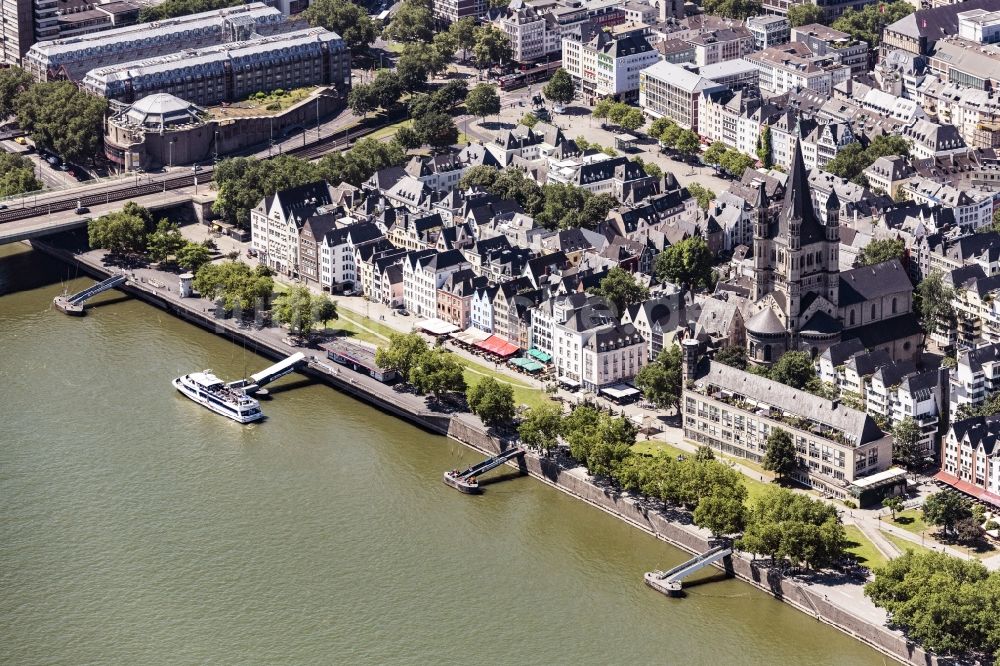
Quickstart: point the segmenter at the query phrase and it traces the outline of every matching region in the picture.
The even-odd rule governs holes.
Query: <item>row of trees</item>
[[[465,391],[466,387],[462,367],[451,353],[442,348],[431,348],[423,337],[417,333],[401,334],[390,334],[389,344],[376,349],[375,362],[380,368],[394,371],[420,394],[433,394],[437,399],[448,393]]]
[[[886,610],[891,623],[925,648],[942,655],[1000,658],[1000,572],[990,572],[977,560],[964,561],[938,552],[915,552],[911,550],[875,571],[875,579],[865,586],[865,593],[875,605]]]
[[[867,246],[866,245],[858,255],[857,262],[859,266],[864,266],[873,265],[896,259],[902,259],[905,252],[905,245],[903,239],[879,239],[871,241]]]
[[[651,123],[648,133],[651,138],[658,140],[663,147],[673,150],[686,157],[690,157],[698,153],[700,146],[700,139],[695,131],[682,129],[676,122],[668,118],[658,118]]]
[[[233,261],[226,261],[217,263],[209,263],[202,266],[195,274],[192,286],[201,296],[210,300],[221,299],[223,308],[226,312],[238,312],[245,316],[267,307],[274,289],[273,273],[266,266],[262,265],[252,268],[241,262]]]
[[[19,124],[39,147],[51,150],[69,161],[82,161],[94,158],[100,151],[103,140],[103,122],[107,108],[107,101],[103,98],[85,93],[69,81],[60,81],[35,83],[28,74],[17,66],[0,70],[0,119],[15,115]]]
[[[138,18],[139,22],[152,22],[185,15],[237,6],[243,4],[242,0],[167,0],[162,3],[154,5],[143,5],[140,10]]]
[[[358,186],[380,169],[404,164],[407,159],[406,149],[397,141],[384,142],[369,138],[360,140],[350,151],[330,153],[315,163],[304,159],[283,155],[267,160],[240,157],[221,160],[212,174],[218,194],[212,209],[226,221],[245,228],[249,226],[250,211],[264,198],[280,190],[323,180],[336,183],[345,182]]]
[[[706,150],[702,157],[705,163],[717,167],[737,179],[742,177],[745,170],[754,167],[755,160],[739,151],[730,148],[723,143],[718,141],[712,143]]]
[[[867,42],[870,47],[874,48],[880,43],[883,29],[887,26],[907,16],[915,11],[915,6],[904,0],[897,0],[893,2],[866,5],[860,10],[850,9],[846,11],[832,23],[831,27],[851,35],[853,39]]]
[[[185,270],[196,271],[211,260],[213,249],[205,244],[189,241],[182,236],[178,225],[162,218],[154,227],[152,213],[134,202],[127,202],[121,211],[109,213],[93,220],[88,225],[88,239],[91,247],[105,249],[112,255],[119,257],[147,256],[150,260],[164,264],[174,264]]]
[[[492,166],[482,165],[468,170],[460,182],[460,188],[480,187],[499,197],[518,201],[527,214],[531,215],[538,224],[550,229],[588,228],[593,229],[606,218],[609,211],[617,205],[617,200],[610,194],[595,195],[588,191],[572,185],[553,183],[542,185],[525,175],[522,171],[514,169],[499,170]]]
[[[622,102],[617,102],[609,98],[602,98],[595,106],[592,112],[592,117],[600,119],[607,119],[612,123],[628,131],[634,131],[640,128],[646,121],[641,110]],[[572,99],[572,93],[569,98]]]
[[[785,559],[795,564],[801,564],[809,568],[820,568],[836,564],[845,555],[846,535],[835,507],[822,501],[780,487],[770,487],[752,502],[747,513],[746,523],[742,536],[736,541],[736,547],[747,552],[766,555],[775,560]]]

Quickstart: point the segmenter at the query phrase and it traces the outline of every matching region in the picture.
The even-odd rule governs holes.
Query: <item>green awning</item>
[[[510,363],[529,372],[537,372],[543,369],[544,367],[541,363],[525,358],[515,358],[510,360]]]
[[[551,355],[544,352],[536,348],[532,348],[526,353],[543,363],[549,363],[552,359]]]

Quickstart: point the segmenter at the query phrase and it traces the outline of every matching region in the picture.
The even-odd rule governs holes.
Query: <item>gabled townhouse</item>
[[[561,250],[530,259],[524,269],[523,276],[527,278],[532,288],[541,288],[549,284],[550,277],[569,268],[570,264],[565,254]]]
[[[871,188],[876,192],[880,191],[891,197],[896,197],[902,185],[913,177],[916,172],[904,156],[895,155],[879,157],[868,167],[863,172],[868,181]]]
[[[494,320],[493,301],[496,294],[499,289],[498,285],[488,285],[476,289],[472,296],[470,307],[470,322],[471,326],[483,332],[492,334],[494,331]]]
[[[957,325],[953,342],[968,347],[973,347],[979,344],[1000,342],[1000,283],[1000,275],[986,276],[981,266],[976,264],[952,271],[947,277],[947,281],[952,284],[955,295],[952,302]]]
[[[717,296],[710,297],[701,302],[701,310],[694,327],[693,337],[715,349],[726,347],[746,347],[746,333],[744,312],[750,312],[752,308],[749,300],[727,292],[724,298]]]
[[[407,253],[406,250],[393,246],[388,240],[383,238],[370,243],[362,244],[355,247],[355,269],[361,282],[361,288],[366,297],[370,300],[379,300],[384,293],[383,288],[375,286],[382,275],[375,268],[376,262],[386,257],[393,257],[400,263]]]
[[[302,225],[298,233],[298,246],[297,251],[299,270],[299,277],[311,284],[320,284],[329,285],[328,281],[324,283],[322,270],[323,259],[320,248],[326,235],[335,229],[339,215],[335,213],[326,213],[310,216]]]
[[[569,386],[581,386],[589,390],[596,390],[633,378],[648,361],[647,343],[631,323],[623,324],[614,317],[599,300],[588,299],[586,304],[568,313],[562,322],[556,321],[553,328],[554,361],[558,381]]]
[[[685,325],[685,302],[679,288],[674,285],[668,285],[669,290],[643,302],[628,306],[622,314],[621,319],[622,324],[631,324],[647,343],[647,359],[653,361],[665,347],[664,336],[669,335],[678,327]]]
[[[433,318],[437,316],[438,308],[438,292],[449,276],[458,271],[472,267],[459,250],[453,250],[440,253],[434,250],[409,252],[403,265],[404,305],[417,316]]]
[[[637,97],[639,86],[639,71],[659,60],[659,55],[640,30],[617,36],[584,23],[580,28],[565,36],[562,41],[562,67],[573,79],[577,87],[588,97],[614,97],[626,100],[633,100]]]
[[[942,471],[935,476],[936,480],[949,484],[959,491],[990,503],[995,507],[1000,507],[1000,414],[992,416],[962,419],[952,423],[943,442],[941,460]]]
[[[994,193],[967,189],[961,189],[917,176],[906,181],[900,187],[912,201],[952,209],[955,221],[965,232],[974,233],[992,225]]]
[[[375,259],[372,264],[373,282],[372,291],[365,296],[372,301],[379,302],[392,308],[404,307],[403,267],[402,263],[405,256],[405,250],[398,253],[387,253]]]
[[[493,318],[493,334],[503,339],[513,343],[519,338],[519,327],[517,319],[517,301],[520,297],[520,292],[532,290],[532,286],[526,278],[522,277],[517,279],[501,283],[493,294],[492,308]]]
[[[331,291],[338,291],[346,288],[357,289],[360,281],[355,249],[359,246],[376,242],[385,237],[375,224],[367,222],[360,222],[336,229],[330,229],[323,234],[319,247],[320,274],[319,279],[320,286]]]
[[[433,202],[432,197],[432,188],[422,181],[407,174],[398,180],[394,185],[383,191],[383,195],[389,204],[414,212],[422,212],[429,211]]]
[[[939,157],[966,152],[968,148],[957,128],[949,124],[942,124],[923,119],[917,119],[912,123],[903,127],[899,134],[910,142],[911,155],[917,159],[923,159]]]
[[[437,318],[447,322],[463,330],[469,328],[471,324],[471,307],[473,295],[478,288],[485,287],[488,283],[486,278],[479,276],[471,269],[464,269],[455,272],[448,276],[437,292]]]
[[[892,356],[884,350],[877,350],[857,354],[848,359],[844,364],[840,379],[837,383],[841,388],[841,394],[856,408],[863,409],[866,398],[865,391],[868,385],[868,380],[875,371],[884,366],[892,363]]]
[[[948,369],[940,367],[937,371],[931,370],[911,374],[903,378],[890,396],[891,411],[890,422],[896,424],[906,418],[912,418],[920,429],[923,458],[934,459],[939,457],[938,436],[939,423],[948,399]]]
[[[818,373],[820,380],[835,387],[840,391],[845,390],[845,374],[847,361],[865,351],[863,343],[859,339],[855,338],[833,344],[821,353],[817,359]]]
[[[676,188],[650,197],[640,204],[633,206],[622,206],[610,211],[603,225],[606,232],[633,240],[641,240],[646,232],[652,230],[664,232],[673,224],[680,222],[690,222],[697,218],[698,204],[686,188]]]
[[[305,221],[333,202],[334,189],[323,180],[298,187],[286,189],[264,198],[250,211],[251,233],[251,243],[258,253],[258,261],[281,274],[294,277],[299,274],[299,231]]]
[[[904,378],[916,373],[916,365],[913,361],[889,362],[879,367],[865,380],[865,394],[866,411],[876,416],[883,423],[889,425],[893,423],[894,411],[894,402],[898,399],[897,395],[898,387]]]
[[[431,249],[437,247],[438,235],[443,227],[444,223],[439,213],[408,214],[404,213],[396,217],[386,236],[394,245],[410,250]]]

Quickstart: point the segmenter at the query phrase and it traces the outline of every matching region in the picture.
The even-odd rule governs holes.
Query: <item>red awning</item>
[[[1000,496],[997,495],[948,473],[942,471],[937,473],[934,478],[947,484],[959,491],[980,500],[988,502],[996,506],[1000,507]]]
[[[495,335],[492,335],[485,340],[476,343],[476,346],[486,351],[505,358],[513,355],[519,351],[519,347]]]

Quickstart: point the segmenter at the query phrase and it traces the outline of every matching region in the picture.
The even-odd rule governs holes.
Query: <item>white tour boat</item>
[[[172,380],[175,388],[187,397],[215,412],[241,423],[249,423],[264,418],[259,402],[246,394],[243,389],[227,385],[210,371],[206,370],[185,375]]]

